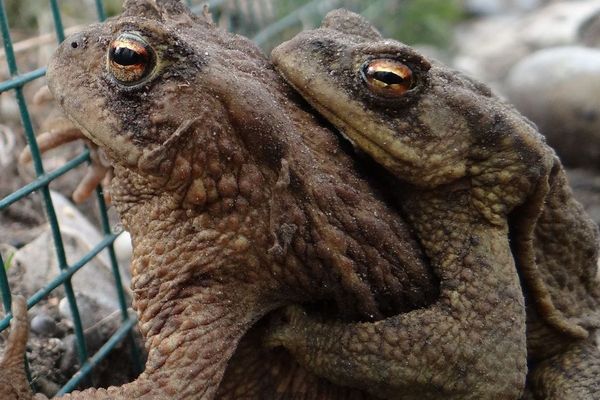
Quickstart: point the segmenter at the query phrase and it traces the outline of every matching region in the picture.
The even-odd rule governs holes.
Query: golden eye
[[[115,40],[110,45],[108,55],[108,69],[116,80],[125,85],[133,85],[138,83],[144,78],[150,74],[154,67],[155,59],[154,51],[146,41],[136,34],[128,33],[123,33]]]
[[[361,67],[361,76],[371,90],[377,94],[385,96],[400,96],[414,87],[414,78],[413,71],[406,65],[397,61],[389,59],[377,59],[368,61]]]

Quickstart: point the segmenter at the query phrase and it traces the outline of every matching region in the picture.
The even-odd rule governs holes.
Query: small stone
[[[471,7],[470,12],[476,14],[482,14],[486,17],[471,19],[460,25],[456,31],[454,45],[456,50],[453,62],[455,67],[483,81],[496,90],[501,90],[503,81],[512,66],[536,50],[553,47],[583,44],[592,45],[600,40],[598,32],[600,9],[600,0],[576,1],[542,1],[548,4],[525,13],[503,11],[511,8],[524,10],[528,7],[527,2],[533,3],[533,0],[468,0],[466,7]],[[514,2],[512,6],[507,5]]]
[[[600,50],[575,46],[568,46],[541,50],[524,59],[512,68],[506,82],[506,92],[508,97],[523,114],[537,124],[542,134],[546,136],[550,145],[556,150],[565,165],[573,167],[580,167],[600,169],[600,81]]]
[[[31,330],[35,333],[45,336],[52,337],[58,332],[58,328],[55,320],[46,314],[44,313],[40,313],[32,318],[31,323]]]

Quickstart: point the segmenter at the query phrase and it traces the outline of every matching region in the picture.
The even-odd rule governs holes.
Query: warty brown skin
[[[275,308],[292,303],[313,303],[329,309],[339,321],[370,321],[431,305],[438,295],[438,282],[402,218],[360,174],[333,134],[300,108],[294,96],[258,49],[249,40],[220,31],[205,18],[193,16],[177,1],[127,0],[123,15],[104,24],[93,26],[65,41],[54,56],[48,69],[48,81],[54,96],[81,131],[99,146],[114,164],[112,199],[133,239],[132,288],[141,331],[149,354],[145,372],[135,381],[120,387],[88,390],[67,395],[66,399],[163,399],[262,398],[344,399],[370,397],[361,391],[332,385],[296,364],[285,351],[261,347],[263,323],[245,337],[236,352],[239,341],[259,319]],[[143,38],[155,51],[156,66],[149,75],[129,87],[118,82],[107,62],[108,47],[125,31]],[[3,361],[18,371],[3,370],[1,378],[8,388],[0,394],[1,398],[20,399],[30,398],[23,376],[19,351],[11,351]],[[23,323],[13,328],[20,333],[20,350],[24,352]],[[22,308],[16,320],[23,322]],[[11,387],[21,394],[8,394]]]
[[[429,61],[406,45],[382,37],[364,18],[340,9],[327,15],[320,29],[302,33],[273,50],[272,59],[278,70],[315,109],[341,130],[352,143],[397,176],[396,184],[400,189],[399,202],[408,220],[412,223],[441,283],[440,299],[432,306],[379,321],[353,324],[321,321],[297,308],[288,309],[290,322],[272,332],[272,343],[289,349],[307,368],[339,384],[360,388],[387,399],[516,399],[522,394],[529,362],[528,395],[538,399],[600,399],[600,355],[593,336],[600,323],[599,308],[600,293],[597,276],[598,230],[572,196],[561,164],[532,123],[482,85],[436,62]],[[383,95],[364,80],[364,66],[378,59],[398,61],[413,70],[414,84],[404,93]]]

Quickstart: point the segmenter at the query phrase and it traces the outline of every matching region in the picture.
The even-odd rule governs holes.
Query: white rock
[[[465,24],[458,29],[455,38],[457,52],[453,65],[484,81],[494,85],[502,81],[512,66],[522,58],[534,51],[549,47],[572,45],[577,44],[580,39],[580,31],[591,19],[600,18],[600,0],[580,0],[578,1],[565,1],[554,3],[522,16],[516,15],[502,15],[480,19],[474,22]]]
[[[59,273],[51,231],[48,226],[41,235],[15,253],[9,273],[12,279],[26,295],[30,296],[45,285]],[[68,265],[72,265],[78,261],[98,243],[102,240],[102,236],[94,226],[63,196],[54,192],[50,192],[54,204],[60,228]],[[116,289],[107,253],[105,249],[71,277],[74,289],[88,296],[101,306],[109,310],[117,310],[119,307]],[[128,291],[129,282],[125,280],[125,290]]]
[[[510,101],[524,114],[534,121],[567,165],[579,167],[591,167],[600,168],[600,49],[577,47],[557,47],[539,51],[524,59],[512,68],[506,82],[505,91]]]

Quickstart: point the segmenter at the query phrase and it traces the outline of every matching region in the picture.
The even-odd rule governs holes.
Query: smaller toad
[[[360,388],[383,398],[422,399],[517,399],[522,393],[527,373],[528,389],[535,399],[600,399],[600,355],[593,336],[600,325],[599,306],[600,295],[597,277],[598,237],[597,228],[573,198],[562,167],[533,124],[480,83],[423,56],[400,42],[383,38],[365,19],[342,9],[328,14],[320,29],[300,34],[274,50],[271,58],[281,73],[314,108],[343,132],[352,143],[395,175],[401,209],[412,224],[440,282],[440,296],[435,305],[375,322],[351,324],[323,322],[294,308],[288,312],[289,322],[275,329],[270,343],[284,346],[308,369],[339,384]]]

